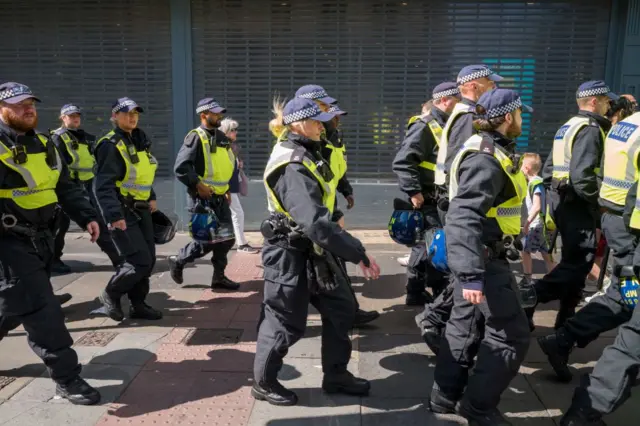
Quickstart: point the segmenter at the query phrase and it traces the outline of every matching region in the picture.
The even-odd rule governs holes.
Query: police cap
[[[13,82],[7,82],[0,85],[0,102],[6,102],[10,104],[16,104],[24,100],[29,99],[33,99],[38,102],[42,101],[34,95],[28,86],[19,83]]]
[[[433,89],[432,96],[432,100],[437,100],[444,97],[451,96],[460,97],[460,92],[456,83],[452,82],[444,82],[439,84]]]
[[[348,115],[348,113],[340,108],[338,104],[337,103],[331,105],[328,111],[330,113],[334,113],[334,115]]]
[[[485,119],[491,119],[503,116],[520,108],[525,112],[533,113],[533,108],[525,104],[523,104],[519,95],[516,91],[509,89],[503,89],[499,88],[484,93],[477,102],[476,111],[478,116]]]
[[[117,99],[112,106],[112,113],[125,112],[129,112],[135,110],[139,112],[144,112],[143,108],[139,106],[136,102],[131,99],[127,97]]]
[[[619,99],[618,95],[610,91],[609,86],[603,81],[599,80],[595,80],[586,82],[580,85],[576,93],[576,99],[579,99],[596,96],[607,96],[614,101]]]
[[[323,102],[327,104],[333,104],[338,101],[328,95],[324,88],[318,85],[306,85],[299,88],[296,92],[295,97],[300,98],[313,100],[317,100]]]
[[[81,114],[81,109],[77,106],[73,104],[66,104],[61,108],[60,113],[62,115]]]
[[[211,112],[219,114],[226,112],[226,108],[222,107],[215,99],[210,97],[211,98],[205,98],[200,100],[197,104],[196,109],[196,114],[200,114],[204,112]]]
[[[325,112],[321,111],[317,104],[311,100],[302,98],[294,98],[285,105],[283,112],[283,122],[285,126],[295,122],[307,119],[311,119],[323,122],[328,122],[337,115],[335,113]]]
[[[492,71],[488,66],[480,64],[481,65],[473,65],[465,66],[459,73],[457,79],[457,84],[461,85],[471,81],[486,77],[490,80],[497,82],[502,81],[503,77],[500,76]]]

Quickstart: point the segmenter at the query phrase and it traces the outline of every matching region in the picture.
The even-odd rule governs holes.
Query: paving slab
[[[428,399],[416,399],[380,398],[370,397],[363,399],[362,416],[362,426],[384,426],[391,425],[416,426],[452,426],[465,425],[466,421],[457,416],[436,416],[428,410]]]
[[[75,406],[73,405],[65,406],[63,410],[59,405],[43,403],[44,404],[38,404],[27,411],[7,422],[1,424],[4,426],[59,426],[63,425],[74,426],[90,426],[95,424],[106,411],[108,407],[100,406]]]

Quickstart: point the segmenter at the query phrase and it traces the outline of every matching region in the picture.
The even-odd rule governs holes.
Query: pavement
[[[69,233],[63,259],[75,270],[71,274],[52,277],[55,292],[70,292],[74,297],[64,308],[68,327],[75,341],[74,346],[84,366],[82,375],[103,394],[101,405],[89,407],[76,406],[54,398],[54,386],[39,359],[28,346],[23,329],[19,328],[0,342],[0,425],[30,426],[151,425],[307,426],[326,425],[366,426],[387,425],[464,425],[465,421],[455,416],[435,416],[425,408],[432,384],[435,359],[421,340],[413,320],[419,309],[404,306],[404,270],[395,260],[408,250],[391,242],[384,231],[354,231],[380,263],[383,273],[381,279],[366,283],[350,264],[355,289],[363,309],[377,309],[383,314],[373,325],[352,331],[354,353],[349,368],[353,373],[372,381],[371,395],[366,398],[324,395],[320,388],[322,376],[320,364],[320,317],[311,310],[305,337],[290,349],[280,376],[283,384],[299,393],[300,403],[294,407],[275,407],[251,399],[252,367],[256,344],[256,324],[262,298],[260,255],[231,252],[228,275],[242,284],[241,291],[235,293],[213,292],[208,288],[212,271],[208,259],[202,259],[185,271],[185,285],[177,286],[169,276],[166,258],[187,242],[188,236],[179,235],[171,243],[158,247],[158,259],[148,303],[165,311],[165,318],[156,322],[137,322],[128,319],[119,324],[103,317],[89,317],[88,312],[98,306],[97,296],[111,275],[111,267],[105,256],[81,234]],[[585,349],[574,351],[571,357],[576,378],[569,384],[558,384],[534,340],[520,372],[503,395],[500,409],[517,425],[554,426],[569,405],[579,374],[590,371],[605,346],[612,343],[617,332],[611,330]],[[638,394],[606,419],[609,425],[635,425],[640,412],[640,398]],[[550,333],[555,315],[555,306],[545,304],[536,315],[536,336]],[[248,239],[259,246],[262,239],[252,232]]]

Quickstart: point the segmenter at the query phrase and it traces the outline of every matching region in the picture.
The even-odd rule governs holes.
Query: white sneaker
[[[410,254],[402,257],[397,258],[398,263],[402,266],[405,267],[408,265]]]

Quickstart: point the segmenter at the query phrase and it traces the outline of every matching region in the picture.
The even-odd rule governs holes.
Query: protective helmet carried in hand
[[[157,210],[151,214],[153,225],[154,234],[154,238],[155,244],[164,244],[170,242],[175,236],[177,229],[177,220],[173,221],[166,215],[162,211]]]
[[[390,237],[397,243],[411,247],[415,245],[423,238],[424,224],[424,217],[421,211],[413,210],[394,210],[389,221],[388,228]]]

